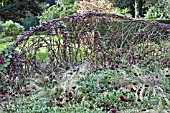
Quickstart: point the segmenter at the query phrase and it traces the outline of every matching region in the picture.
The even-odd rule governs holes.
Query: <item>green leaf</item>
[[[6,68],[9,66],[6,64],[3,65],[5,69]]]
[[[25,73],[29,72],[28,71],[28,69],[24,68],[23,71]]]
[[[12,55],[8,55],[9,58],[12,58]]]
[[[19,61],[16,63],[19,65],[22,63]]]
[[[9,63],[11,62],[6,62],[7,65],[11,64]]]
[[[10,61],[9,57],[8,59],[6,59],[7,62],[11,62]]]
[[[7,68],[10,63],[11,62],[7,62],[2,66],[6,68]]]
[[[10,50],[6,48],[4,51],[6,52],[4,53],[8,53],[9,51]]]
[[[5,70],[1,67],[0,70],[1,71]]]
[[[22,85],[24,81],[23,79],[20,79],[18,83],[18,85]]]
[[[19,52],[16,50],[15,51],[15,52],[18,56]]]

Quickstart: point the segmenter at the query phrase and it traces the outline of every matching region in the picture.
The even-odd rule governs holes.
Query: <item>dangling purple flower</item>
[[[58,28],[62,29],[66,27],[64,26],[58,26]]]
[[[100,21],[105,25],[107,25],[107,23],[104,18],[100,19]]]
[[[63,34],[64,39],[66,40],[67,38],[66,34]]]
[[[135,36],[134,41],[137,41],[139,38],[139,36]]]
[[[76,23],[76,20],[73,16],[72,21],[72,23]]]
[[[91,43],[90,39],[87,39],[87,43],[90,47]]]
[[[112,61],[112,59],[108,57],[107,60],[110,64]]]
[[[94,38],[97,39],[98,37],[98,32],[95,32],[94,34]]]
[[[114,33],[110,39],[111,42],[114,42]]]
[[[98,55],[101,57],[103,57],[103,53],[102,52],[98,52]]]
[[[89,31],[92,32],[94,28],[92,27],[90,27]]]
[[[67,44],[65,41],[64,45],[63,54],[65,58],[66,56]]]
[[[107,33],[110,37],[111,33],[109,30]]]
[[[142,35],[146,35],[147,33],[148,32],[143,32]]]
[[[45,26],[43,24],[41,27],[41,30],[44,30]]]
[[[47,22],[43,22],[42,25],[42,26],[46,26]]]
[[[53,59],[51,55],[48,55],[49,60],[50,58],[50,63],[52,63],[54,59]]]
[[[89,13],[84,15],[86,16],[84,17],[88,17],[88,18],[92,16],[93,15]]]
[[[16,58],[15,57],[14,62],[18,62],[19,60],[20,59]]]

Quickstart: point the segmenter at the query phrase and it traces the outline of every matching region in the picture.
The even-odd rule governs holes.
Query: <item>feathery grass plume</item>
[[[36,98],[39,99],[54,100],[56,98],[60,97],[60,95],[66,96],[66,92],[70,92],[76,89],[73,89],[73,86],[80,87],[77,85],[77,81],[78,81],[83,77],[85,77],[86,73],[89,71],[90,67],[89,68],[90,64],[86,61],[83,61],[82,64],[79,65],[68,70],[63,73],[58,73],[58,75],[54,72],[50,75],[44,75],[42,74],[40,75],[37,73],[35,78],[30,78],[31,82],[30,81],[30,85],[27,86],[28,89],[32,91],[32,93],[34,93]],[[53,78],[50,78],[51,77]]]

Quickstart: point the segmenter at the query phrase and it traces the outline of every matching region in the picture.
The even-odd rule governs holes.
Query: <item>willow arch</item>
[[[72,66],[81,61],[85,60],[91,63],[95,63],[96,69],[101,68],[107,68],[114,69],[119,67],[130,66],[134,64],[141,64],[144,60],[148,63],[156,61],[159,64],[170,67],[170,25],[162,24],[155,22],[150,22],[142,20],[138,20],[127,18],[123,16],[112,14],[93,12],[87,12],[89,13],[71,15],[49,21],[26,32],[19,38],[10,46],[15,49],[19,48],[19,57],[22,63],[28,70],[28,72],[35,71],[37,72],[45,70],[42,67],[42,63],[47,66],[52,65],[56,67],[53,71],[58,67],[62,67],[66,68]],[[42,53],[45,57],[43,59],[39,58]],[[161,50],[161,54],[158,55],[154,55],[160,52]],[[163,53],[165,55],[160,55]]]

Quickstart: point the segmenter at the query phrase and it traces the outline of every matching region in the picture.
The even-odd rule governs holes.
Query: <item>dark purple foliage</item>
[[[128,102],[129,100],[122,96],[120,96],[120,100],[124,102]]]
[[[103,18],[99,20],[105,25],[107,25],[107,23],[105,19]]]
[[[89,109],[92,109],[90,110],[94,109],[94,106],[89,106]]]

